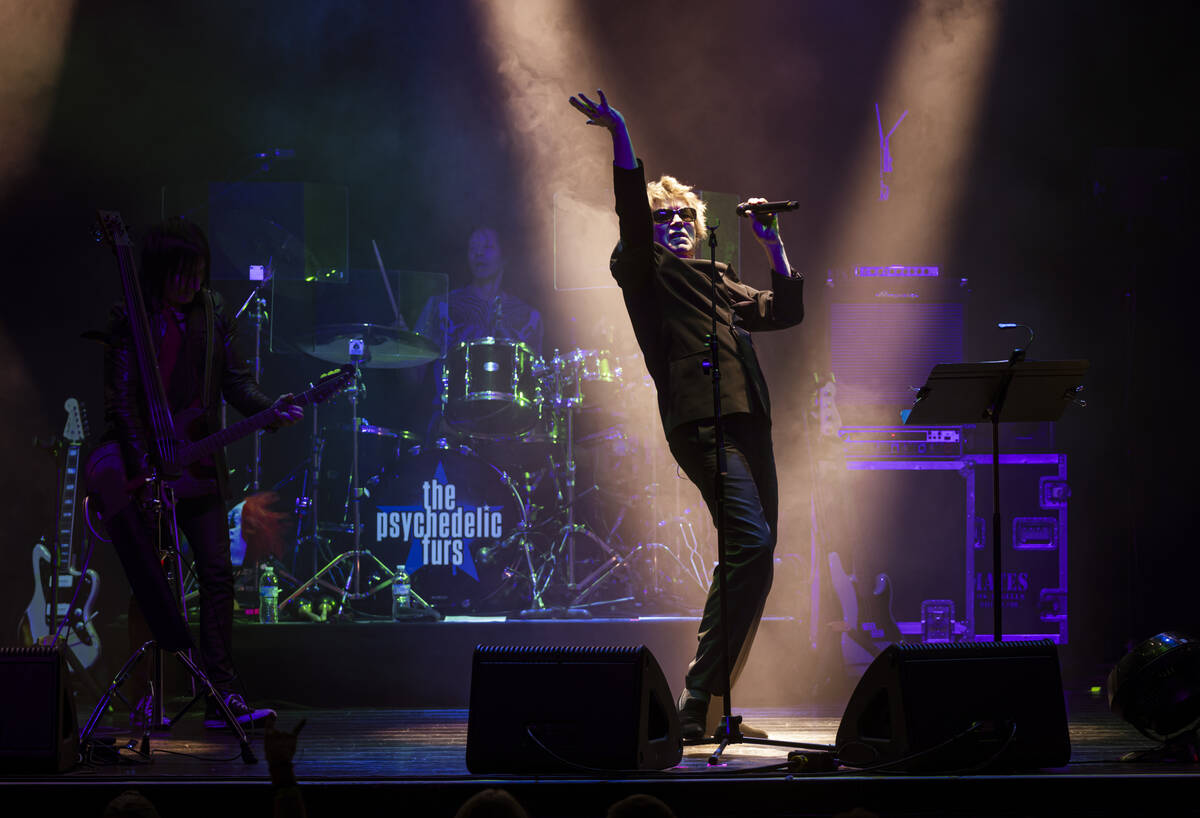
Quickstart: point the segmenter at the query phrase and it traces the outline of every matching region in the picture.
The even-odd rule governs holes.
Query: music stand
[[[918,391],[913,407],[905,419],[906,424],[929,426],[969,424],[985,421],[990,422],[992,430],[993,532],[993,558],[992,599],[994,619],[993,641],[1001,642],[1003,638],[1000,590],[1002,573],[1001,544],[999,423],[1004,422],[1041,422],[1059,420],[1067,404],[1087,405],[1077,397],[1082,388],[1080,382],[1089,365],[1087,360],[1041,361],[1023,361],[1024,350],[1016,349],[1009,360],[972,363],[940,364],[932,369],[925,385]]]

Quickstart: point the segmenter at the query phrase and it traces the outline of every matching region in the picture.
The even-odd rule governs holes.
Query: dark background
[[[90,408],[94,435],[102,427],[100,349],[79,333],[104,325],[109,304],[120,295],[112,255],[91,240],[95,208],[119,209],[135,232],[158,219],[161,186],[238,179],[253,173],[255,152],[283,146],[297,152],[262,179],[343,184],[349,190],[349,266],[370,269],[372,238],[380,242],[390,266],[446,273],[453,287],[466,282],[465,237],[480,222],[495,222],[505,236],[506,282],[547,316],[547,346],[573,346],[563,335],[575,315],[552,289],[544,224],[552,204],[530,181],[523,142],[537,142],[559,125],[516,121],[481,3],[80,3],[42,142],[27,173],[0,200],[5,295],[1,299],[5,377],[0,452],[3,453],[3,560],[0,621],[14,624],[29,598],[28,551],[55,512],[53,464],[29,444],[34,437],[62,432],[64,398],[76,395]],[[1129,640],[1197,621],[1194,584],[1200,560],[1192,533],[1196,447],[1186,395],[1194,375],[1189,223],[1196,174],[1193,40],[1199,15],[1191,2],[1001,3],[997,45],[943,257],[931,261],[971,279],[967,353],[971,360],[1004,357],[1013,340],[993,329],[997,320],[1021,320],[1035,327],[1033,356],[1090,359],[1086,408],[1059,424],[1056,447],[1070,456],[1071,506],[1071,646],[1063,654],[1080,679],[1093,679],[1125,650]],[[920,207],[916,135],[937,134],[919,109],[897,130],[891,202],[848,185],[903,16],[916,5],[878,0],[836,3],[579,3],[578,35],[588,40],[593,72],[566,93],[602,86],[628,119],[649,173],[669,172],[710,189],[801,199],[801,210],[784,218],[791,262],[815,282],[860,260],[836,257],[828,234],[835,211]],[[800,380],[822,367],[822,302],[819,286],[809,288],[811,320],[799,331],[759,341],[776,399],[777,425],[806,408]],[[294,467],[305,451],[307,430],[301,426],[266,438],[268,482]],[[298,356],[267,356],[263,385],[281,393],[312,377],[323,367]],[[124,609],[119,568],[108,554],[97,553],[105,591],[102,619]],[[592,157],[607,141],[572,113],[553,112],[552,124],[574,115],[569,133]],[[971,13],[971,3],[927,3],[944,13],[948,33],[956,15]],[[604,166],[591,182],[599,202],[609,196]],[[862,255],[888,261],[887,239]],[[402,426],[403,407],[375,412]],[[885,100],[893,122],[905,100]],[[239,304],[244,284],[222,289]]]

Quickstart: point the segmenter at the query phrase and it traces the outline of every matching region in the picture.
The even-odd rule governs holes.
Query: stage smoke
[[[30,5],[16,0],[4,0],[0,5],[0,145],[4,146],[0,156],[0,200],[5,196],[9,187],[21,176],[30,170],[53,104],[75,5],[74,0],[45,0]]]

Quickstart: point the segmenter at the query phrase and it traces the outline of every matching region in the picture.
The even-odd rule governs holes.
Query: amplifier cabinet
[[[992,639],[992,454],[976,454],[948,460],[846,459],[838,504],[848,510],[846,525],[829,540],[834,551],[839,541],[851,562],[861,596],[886,590],[888,607],[904,641],[951,641]],[[1004,640],[1049,639],[1061,645],[1068,640],[1068,506],[1067,457],[1062,454],[1001,454],[1002,594]],[[873,638],[884,638],[881,622],[858,622]],[[886,574],[888,582],[879,582],[879,574]],[[882,619],[883,614],[859,619]]]

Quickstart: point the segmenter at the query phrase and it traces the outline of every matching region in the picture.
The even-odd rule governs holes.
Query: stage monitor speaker
[[[669,687],[657,661],[646,646],[578,647],[477,646],[473,657],[466,755],[467,768],[474,774],[511,774],[666,769],[679,763],[683,755],[678,717]]]
[[[26,772],[63,772],[75,764],[78,751],[78,726],[65,658],[56,647],[0,647],[0,770]]]
[[[1061,767],[1070,760],[1070,746],[1063,690],[1056,646],[1048,640],[995,643],[892,644],[876,657],[860,680],[847,705],[836,739],[837,756],[844,765],[908,772],[950,772],[983,769],[1017,770]]]

